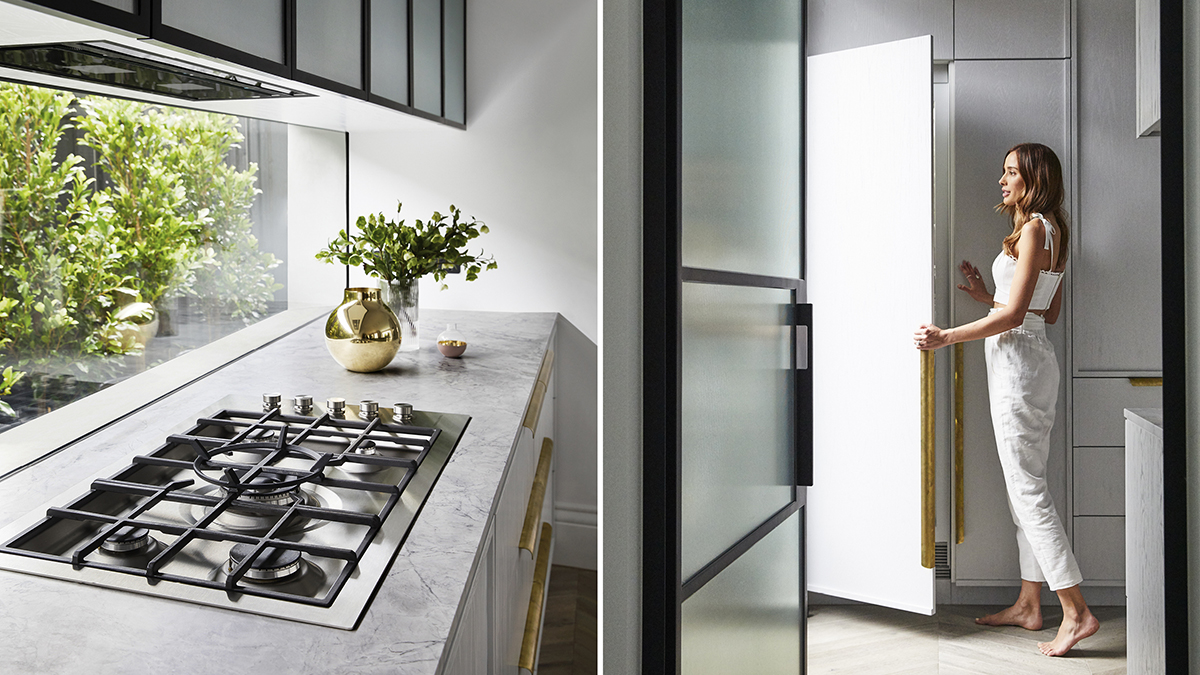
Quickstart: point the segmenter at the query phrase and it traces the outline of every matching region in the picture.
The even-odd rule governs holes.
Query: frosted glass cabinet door
[[[285,4],[283,0],[187,0],[161,0],[161,20],[163,24],[277,63],[285,63]],[[213,20],[218,16],[223,20]]]
[[[785,324],[785,308],[791,301],[791,290],[685,283],[683,291],[682,512],[682,573],[685,580],[793,501],[790,388],[791,328]]]
[[[451,121],[465,122],[465,0],[444,0],[444,107],[443,116]]]
[[[358,0],[298,0],[296,7],[296,66],[299,70],[360,89],[363,87],[362,63],[362,3]]]
[[[371,0],[371,92],[395,102],[403,104],[409,104],[408,53],[408,0]]]
[[[413,34],[413,107],[426,112],[442,116],[442,34],[441,3],[437,0],[412,0]]]
[[[714,0],[690,0],[684,3],[682,152],[683,214],[682,246],[684,266],[790,278],[800,277],[800,90],[799,4],[793,1],[775,0],[743,4]]]

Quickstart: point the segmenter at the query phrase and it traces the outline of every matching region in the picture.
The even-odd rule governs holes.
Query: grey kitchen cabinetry
[[[1136,125],[1136,107],[1132,88],[1136,79],[1136,0],[1094,0],[1079,3],[1078,86],[1079,187],[1072,269],[1073,374],[1161,375],[1161,275],[1159,138],[1138,138],[1133,131]],[[1122,410],[1133,405],[1116,405],[1115,424],[1120,427]]]
[[[1074,496],[1073,545],[1087,585],[1122,586],[1125,582],[1124,439],[1124,409],[1160,407],[1163,390],[1153,378],[1162,374],[1161,337],[1159,139],[1136,137],[1136,0],[1097,0],[1078,4],[1077,82],[1079,194],[1073,245],[1071,313],[1072,328],[1073,490]],[[1121,166],[1118,177],[1111,167]]]
[[[553,548],[552,460],[553,456],[554,402],[553,350],[547,350],[491,512],[487,531],[476,559],[476,565],[458,612],[457,627],[448,643],[440,672],[449,675],[516,675],[521,672],[522,656],[536,660],[548,580],[548,567]]]
[[[990,265],[1001,250],[1001,239],[1012,229],[1009,221],[992,209],[999,200],[998,184],[1005,152],[1019,141],[1035,141],[1051,146],[1063,161],[1066,184],[1071,185],[1069,94],[1070,63],[1062,60],[956,61],[953,68],[953,247],[948,261],[953,279],[945,283],[952,298],[953,322],[957,326],[983,317],[989,309],[952,287],[962,278],[956,264],[965,258],[979,268],[988,289],[995,289]],[[963,400],[963,481],[965,509],[965,535],[963,543],[953,543],[953,581],[960,586],[993,586],[1015,582],[1019,577],[1018,554],[1002,471],[999,464],[992,425],[982,341],[964,344]],[[1067,376],[1060,383],[1059,416],[1051,436],[1051,450],[1047,476],[1053,499],[1064,519],[1068,484],[1066,417]],[[1063,367],[1066,350],[1065,321],[1061,319],[1046,330]]]
[[[1125,503],[1124,499],[1125,453],[1125,408],[1153,408],[1161,406],[1162,390],[1160,386],[1134,386],[1145,381],[1129,378],[1074,378],[1073,395],[1074,464],[1076,469],[1073,482],[1074,490],[1073,545],[1086,585],[1119,586],[1125,582]]]
[[[1071,0],[954,0],[954,59],[1060,59],[1070,57],[1070,22]]]

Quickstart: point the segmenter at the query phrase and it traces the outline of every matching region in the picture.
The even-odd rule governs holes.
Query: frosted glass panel
[[[95,0],[96,2],[132,13],[137,13],[138,9],[138,0]]]
[[[414,55],[413,74],[414,82],[413,105],[417,109],[440,115],[442,114],[441,91],[442,84],[441,79],[441,15],[440,2],[436,0],[413,0],[413,35]]]
[[[800,62],[800,4],[792,0],[768,0],[752,3],[731,3],[724,0],[685,0],[683,4],[683,225],[683,265],[793,278],[800,277]]]
[[[796,675],[802,672],[801,653],[802,620],[800,578],[800,544],[801,510],[794,514],[682,604],[682,672],[688,675],[726,675],[734,673],[761,675]]]
[[[408,104],[408,0],[373,0],[371,6],[371,92],[400,103]]]
[[[358,88],[362,88],[362,17],[360,0],[298,0],[296,7],[297,44],[296,49],[296,65],[299,70]]]
[[[685,283],[683,287],[682,514],[682,567],[685,580],[792,501],[793,463],[789,394],[791,390],[791,330],[785,323],[785,310],[792,297],[789,290]]]
[[[193,0],[162,0],[161,7],[163,24],[234,48],[279,63],[285,63],[284,34],[284,0],[207,0],[200,2]]]
[[[460,122],[465,122],[465,13],[464,0],[445,0],[444,9],[445,28],[444,33],[444,49],[445,59],[444,66],[445,88],[444,104],[445,108],[443,115],[448,119]]]

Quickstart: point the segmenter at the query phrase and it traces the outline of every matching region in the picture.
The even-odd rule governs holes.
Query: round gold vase
[[[337,362],[348,370],[359,372],[372,372],[382,369],[390,363],[400,347],[401,337],[400,325],[395,315],[381,300],[378,288],[355,287],[345,289],[343,302],[330,314],[325,327],[325,342],[330,353]]]

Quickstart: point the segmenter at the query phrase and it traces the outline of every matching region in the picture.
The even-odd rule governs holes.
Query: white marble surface
[[[156,444],[193,421],[197,412],[229,394],[253,395],[276,390],[286,397],[304,392],[321,401],[328,397],[411,402],[419,409],[469,414],[472,421],[357,630],[345,631],[0,570],[0,672],[8,674],[109,673],[434,673],[445,644],[552,329],[557,315],[424,310],[420,351],[400,353],[388,369],[368,375],[345,371],[332,360],[324,346],[320,320],[258,350],[0,483],[0,527],[110,464],[147,450],[145,438]],[[445,359],[436,351],[435,338],[448,322],[457,322],[470,344],[463,359]]]
[[[1140,408],[1138,409],[1125,409],[1124,414],[1126,419],[1162,440],[1163,434],[1163,408]]]

